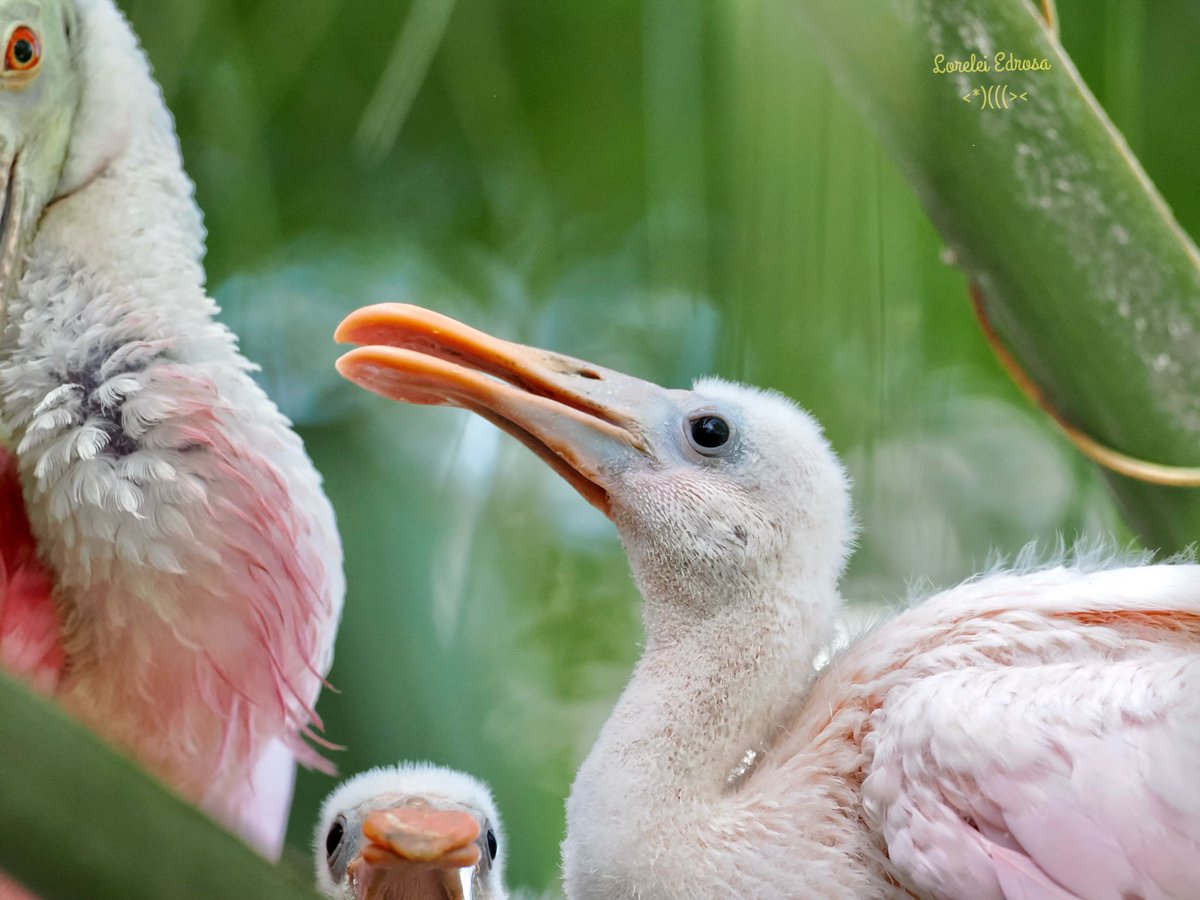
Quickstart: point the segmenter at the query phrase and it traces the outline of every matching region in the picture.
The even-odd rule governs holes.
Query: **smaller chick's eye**
[[[5,57],[5,70],[22,72],[31,70],[37,66],[40,61],[41,53],[40,43],[34,31],[26,26],[18,26],[13,32],[9,40]]]
[[[331,862],[337,852],[342,842],[345,831],[343,824],[339,817],[332,825],[326,837],[325,846],[328,858]]]
[[[702,415],[690,421],[688,432],[691,442],[698,451],[707,455],[712,455],[729,442],[731,435],[731,428],[724,418],[714,415]]]
[[[489,829],[486,836],[487,847],[489,855],[491,861],[494,861],[497,855],[498,849],[497,839],[493,830]]]

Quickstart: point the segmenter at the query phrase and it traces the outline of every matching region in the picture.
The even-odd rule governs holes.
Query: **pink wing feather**
[[[60,622],[52,600],[52,581],[37,557],[37,549],[26,518],[15,456],[0,447],[0,665],[41,692],[48,694],[55,692],[66,657],[60,644]]]
[[[1194,896],[1200,881],[1200,781],[1185,763],[1200,759],[1200,657],[1165,650],[1158,658],[943,672],[920,680],[890,699],[877,714],[873,765],[862,792],[869,812],[880,822],[892,861],[923,891],[937,897],[970,897],[1012,900],[1120,900],[1129,896],[1153,900]]]

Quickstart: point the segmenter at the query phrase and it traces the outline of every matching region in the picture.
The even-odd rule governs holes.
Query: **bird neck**
[[[696,846],[718,845],[729,838],[711,832],[730,821],[740,785],[784,731],[793,711],[802,703],[814,674],[814,660],[831,635],[833,614],[840,601],[833,580],[823,584],[809,582],[803,597],[780,590],[728,596],[718,611],[667,637],[655,633],[657,598],[647,597],[647,646],[636,670],[581,768],[568,801],[564,863],[569,892],[582,897],[642,897],[637,886],[681,879],[679,884],[661,886],[687,896],[688,866],[674,867],[667,859],[693,859]]]
[[[685,541],[668,529],[646,528],[642,517],[621,517],[619,527],[634,577],[642,593],[646,643],[644,653],[591,758],[627,759],[630,753],[640,754],[653,780],[648,789],[722,792],[728,775],[746,755],[772,741],[774,725],[796,701],[814,672],[814,660],[831,639],[841,604],[837,587],[844,563],[844,537],[833,529],[796,529],[783,550],[760,549],[737,560],[722,552],[698,552],[699,541]]]
[[[713,612],[682,627],[677,618],[677,603],[646,597],[647,647],[601,738],[598,753],[626,758],[635,748],[660,790],[673,797],[680,790],[718,795],[726,790],[731,774],[751,755],[771,745],[786,714],[799,702],[814,673],[814,661],[830,640],[840,599],[834,582],[807,581],[801,589],[748,587],[739,595],[724,595]]]

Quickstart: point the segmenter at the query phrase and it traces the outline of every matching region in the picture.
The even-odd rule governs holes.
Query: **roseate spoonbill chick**
[[[295,756],[314,764],[320,757],[301,739],[315,721],[313,706],[328,667],[342,600],[341,550],[330,505],[297,435],[259,388],[204,288],[203,229],[169,115],[137,40],[112,0],[0,0],[0,203],[0,420],[16,459],[0,456],[1,557],[10,576],[0,582],[0,662],[53,695],[67,710],[268,854],[278,853],[289,806]],[[30,641],[18,654],[15,634]]]
[[[340,900],[506,900],[503,870],[505,844],[496,807],[488,787],[467,774],[427,764],[404,764],[363,772],[339,786],[324,801],[313,845],[318,885],[326,896]]]
[[[1189,564],[994,572],[929,598],[877,626],[817,668],[843,604],[837,587],[853,536],[847,477],[816,422],[781,395],[707,378],[688,390],[667,390],[575,359],[500,341],[418,308],[393,305],[361,309],[342,323],[339,339],[373,345],[350,351],[338,364],[343,374],[375,392],[408,402],[452,404],[478,412],[528,444],[616,524],[644,599],[645,651],[576,779],[567,806],[564,883],[571,898],[1056,898],[1189,898],[1200,883],[1200,782],[1192,770],[1200,752],[1200,567]]]

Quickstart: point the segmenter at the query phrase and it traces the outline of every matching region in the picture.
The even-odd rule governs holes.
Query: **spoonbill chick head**
[[[669,598],[674,617],[705,616],[732,597],[759,596],[761,586],[795,580],[837,581],[853,535],[846,475],[815,420],[782,395],[711,378],[698,380],[692,390],[671,390],[566,356],[498,340],[441,315],[413,306],[383,303],[353,312],[338,329],[337,340],[365,345],[347,353],[337,365],[343,375],[377,394],[407,402],[459,406],[480,414],[527,445],[617,525],[652,617],[655,598]]]
[[[37,224],[37,213],[57,194],[82,84],[71,42],[77,14],[74,0],[0,0],[0,45],[4,50],[0,79],[0,197],[4,205],[0,213],[0,284],[8,291],[15,260]]]
[[[325,895],[336,900],[503,900],[506,896],[503,871],[504,839],[496,806],[487,786],[465,773],[426,764],[404,764],[367,771],[341,784],[324,801],[314,842],[317,881]]]

